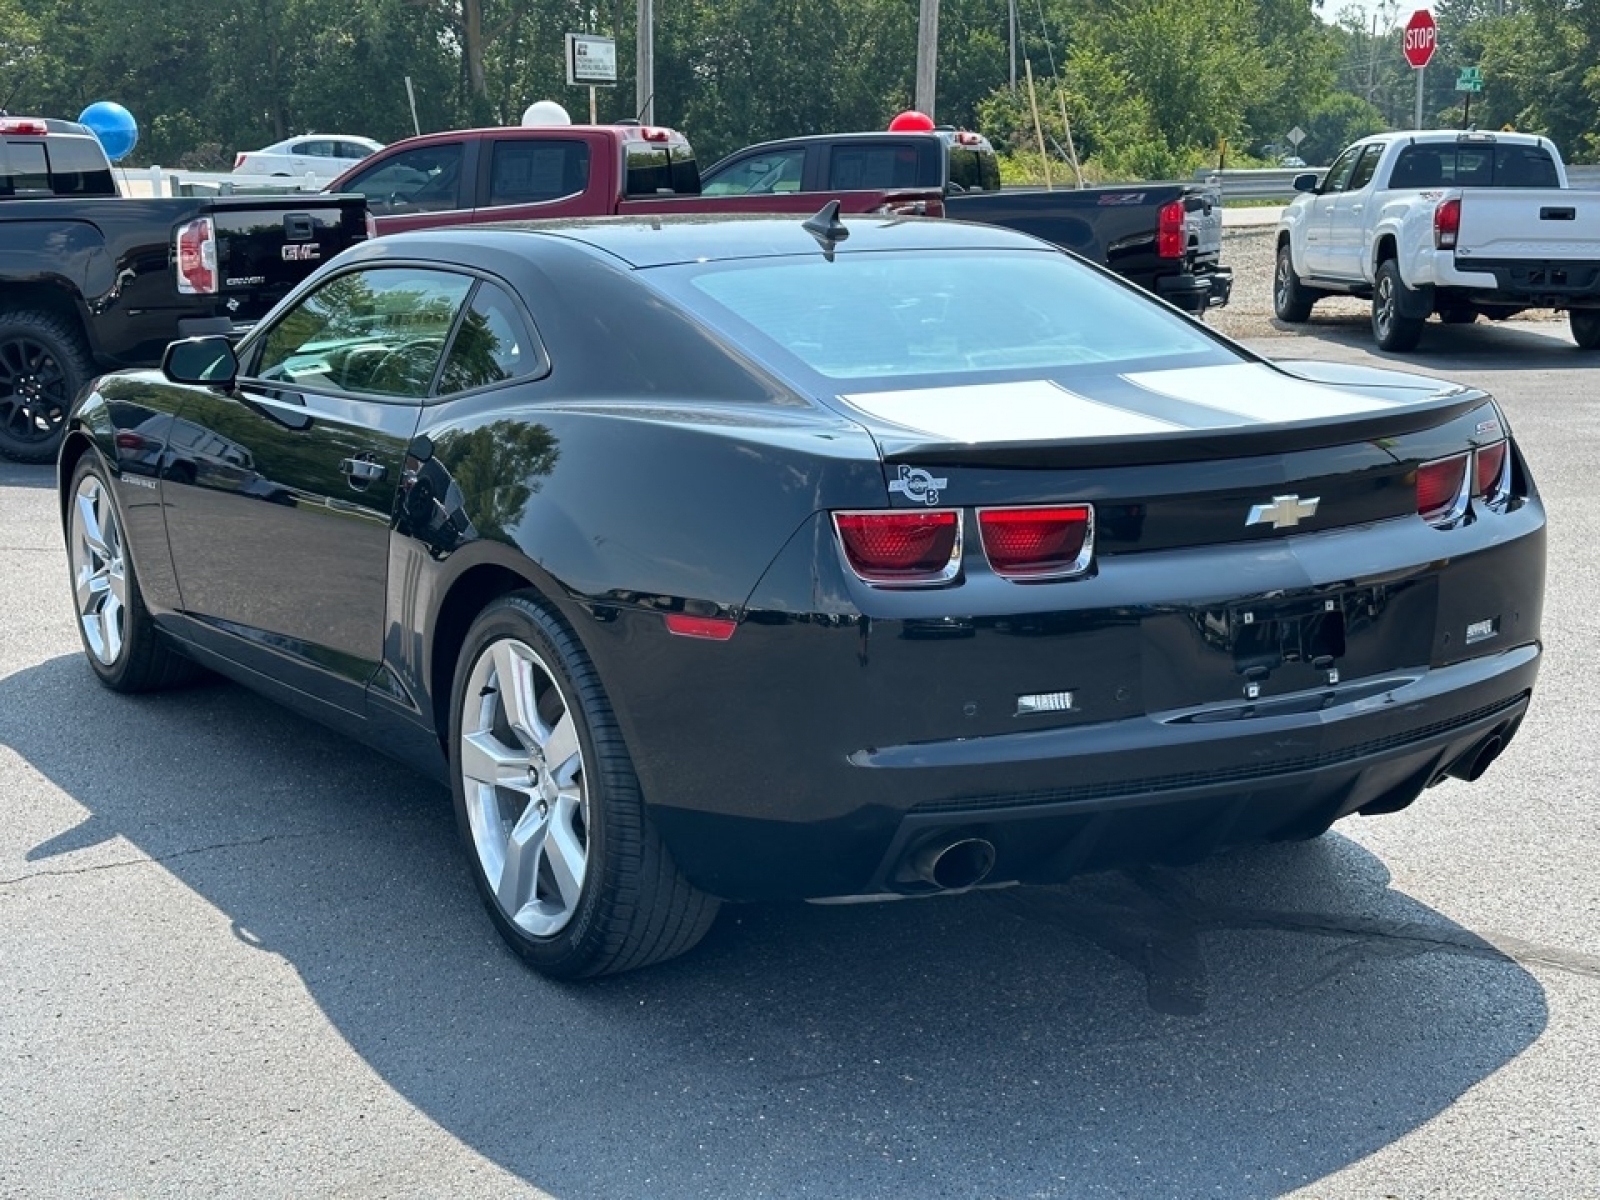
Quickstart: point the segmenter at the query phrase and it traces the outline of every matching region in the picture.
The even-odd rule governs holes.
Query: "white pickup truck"
[[[1275,316],[1286,322],[1305,322],[1318,298],[1337,293],[1372,298],[1372,330],[1381,349],[1404,352],[1416,346],[1427,318],[1436,311],[1444,323],[1470,323],[1479,315],[1500,320],[1530,308],[1566,309],[1573,338],[1584,349],[1600,348],[1600,192],[1569,190],[1564,163],[1550,140],[1530,134],[1443,131],[1390,132],[1365,138],[1346,149],[1322,177],[1310,172],[1295,178],[1296,199],[1286,208],[1278,226],[1274,292]]]

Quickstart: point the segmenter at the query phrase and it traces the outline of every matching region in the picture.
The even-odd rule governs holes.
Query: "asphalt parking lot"
[[[1272,325],[1249,284],[1217,325],[1270,356],[1382,363],[1483,385],[1502,399],[1551,515],[1545,665],[1531,713],[1517,740],[1478,785],[1447,781],[1400,815],[1344,821],[1317,842],[1233,853],[1202,864],[1098,874],[1062,888],[1000,890],[914,903],[727,909],[701,948],[662,967],[574,987],[540,980],[502,948],[471,889],[445,794],[401,768],[225,683],[132,700],[102,691],[80,659],[49,470],[0,465],[0,1196],[905,1197],[1597,1197],[1600,1184],[1600,801],[1594,731],[1600,580],[1598,357],[1575,350],[1561,321],[1430,328],[1418,354],[1374,355],[1362,307],[1331,306],[1300,330]]]

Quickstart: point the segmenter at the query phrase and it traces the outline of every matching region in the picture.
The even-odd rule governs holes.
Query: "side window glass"
[[[1340,192],[1345,189],[1361,148],[1352,148],[1343,153],[1330,168],[1319,192],[1325,194]]]
[[[427,396],[450,330],[474,280],[451,272],[405,267],[379,267],[345,273],[325,283],[284,314],[265,335],[250,374],[263,381],[396,398],[420,399]]]
[[[1353,192],[1365,188],[1371,181],[1375,173],[1382,154],[1382,147],[1373,146],[1367,148],[1353,171],[1345,190]]]
[[[919,185],[918,150],[916,145],[891,145],[868,146],[835,146],[830,155],[828,184],[831,189],[846,190],[915,187]]]
[[[756,155],[735,164],[721,173],[702,189],[705,195],[739,195],[799,192],[801,186],[805,152],[803,148],[793,150]]]
[[[503,289],[492,283],[482,282],[458,328],[444,367],[439,389],[440,394],[451,394],[534,373],[542,366],[542,357],[532,339],[516,306]]]
[[[581,193],[587,185],[589,170],[589,145],[582,141],[508,139],[495,142],[493,150],[489,204],[493,206],[545,202]]]
[[[463,147],[462,143],[445,143],[415,148],[391,157],[355,177],[341,191],[366,195],[369,208],[378,215],[459,209]]]
[[[294,144],[289,147],[288,154],[300,156],[305,156],[311,153],[311,143],[302,141]]]

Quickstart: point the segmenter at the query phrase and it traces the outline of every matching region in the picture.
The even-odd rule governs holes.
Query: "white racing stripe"
[[[1259,422],[1266,423],[1321,419],[1392,408],[1391,402],[1291,378],[1258,364],[1246,364],[1193,368],[1130,374],[1123,378],[1149,391],[1244,418],[1239,424]]]
[[[840,398],[862,412],[952,442],[1060,441],[1081,438],[1168,432],[1185,427],[1075,394],[1050,381],[1027,381],[850,394]]]

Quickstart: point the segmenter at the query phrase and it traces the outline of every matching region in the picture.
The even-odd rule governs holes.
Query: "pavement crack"
[[[91,864],[75,867],[46,868],[0,879],[0,889],[47,877],[68,877],[148,865],[157,865],[219,851],[324,836],[330,831],[323,830],[314,832],[270,834],[255,838],[224,841],[176,850],[160,855],[148,855],[140,858]]]

